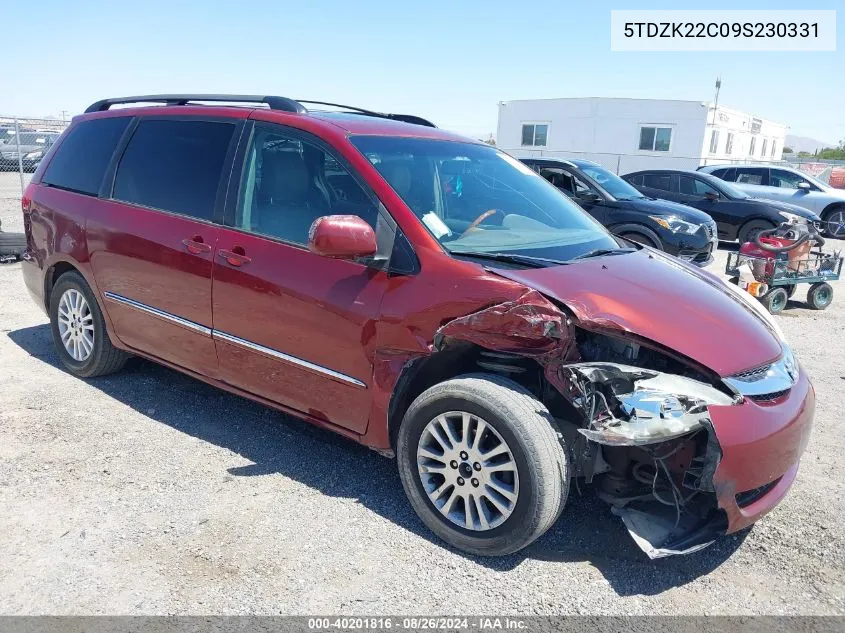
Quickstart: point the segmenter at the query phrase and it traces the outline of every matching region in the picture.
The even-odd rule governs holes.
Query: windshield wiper
[[[636,250],[632,248],[601,248],[588,251],[571,259],[575,260],[610,255],[615,255],[633,252]]]
[[[463,251],[459,251],[451,250],[449,254],[467,256],[482,259],[486,259],[499,262],[517,264],[537,268],[549,266],[562,265],[566,264],[567,262],[552,259],[513,254],[493,252]]]

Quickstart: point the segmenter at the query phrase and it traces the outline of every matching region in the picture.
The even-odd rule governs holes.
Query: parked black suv
[[[753,198],[729,183],[703,172],[684,170],[645,170],[628,174],[622,177],[646,195],[682,203],[706,212],[717,222],[719,240],[737,240],[741,243],[752,241],[760,231],[770,229],[786,221],[797,223],[817,223],[821,221],[817,215],[801,207],[782,202]]]
[[[618,176],[591,161],[550,158],[526,158],[521,160],[571,198],[614,234],[629,240],[658,248],[700,266],[705,266],[713,260],[712,253],[717,246],[716,225],[710,216],[687,206],[646,197]]]

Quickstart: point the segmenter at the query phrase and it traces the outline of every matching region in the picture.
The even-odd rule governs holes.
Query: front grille
[[[786,389],[780,391],[764,394],[755,395],[749,396],[753,401],[762,402],[773,401],[789,393],[790,389]]]
[[[733,375],[732,378],[745,382],[756,382],[766,377],[771,367],[771,364],[750,369]]]
[[[760,499],[773,489],[779,482],[781,478],[779,477],[773,481],[751,490],[739,493],[735,495],[736,502],[739,507],[745,507]]]

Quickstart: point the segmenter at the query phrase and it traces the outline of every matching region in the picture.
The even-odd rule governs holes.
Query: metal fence
[[[29,175],[34,172],[43,157],[68,124],[60,119],[49,118],[15,117],[0,116],[0,179],[3,191],[11,190],[11,183],[6,181],[18,175],[21,196],[29,179]]]

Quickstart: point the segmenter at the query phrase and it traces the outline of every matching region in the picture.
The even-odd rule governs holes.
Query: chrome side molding
[[[282,361],[334,379],[361,388],[367,388],[365,383],[357,379],[337,371],[282,352],[235,336],[218,330],[214,330],[205,326],[112,292],[104,292],[105,298],[110,301],[130,307],[150,315],[209,337],[248,349],[274,359]]]

